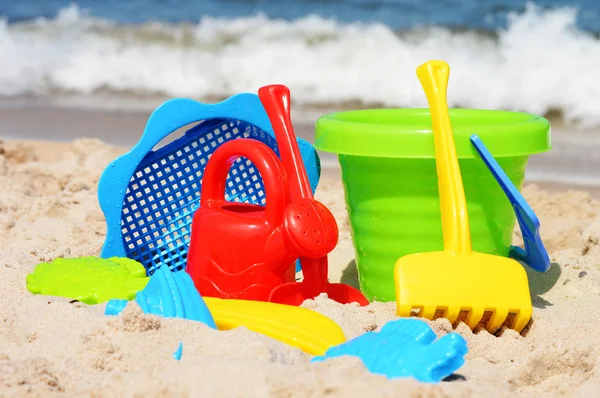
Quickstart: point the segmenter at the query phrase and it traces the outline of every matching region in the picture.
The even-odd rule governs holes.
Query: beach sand
[[[357,358],[340,358],[310,365],[310,356],[274,340],[242,328],[221,333],[196,322],[143,315],[135,303],[131,303],[120,317],[103,316],[104,305],[89,306],[66,299],[29,294],[24,279],[37,263],[57,258],[99,254],[105,232],[105,221],[96,199],[96,188],[100,172],[123,150],[94,139],[79,139],[68,143],[10,140],[1,143],[0,154],[0,292],[0,396],[118,397],[122,396],[187,397],[475,397],[594,396],[600,387],[600,348],[597,335],[600,323],[600,205],[588,192],[562,191],[561,185],[553,185],[559,192],[549,192],[531,184],[524,188],[525,195],[541,219],[543,239],[552,255],[553,266],[546,275],[528,271],[534,307],[533,321],[524,336],[505,329],[496,337],[484,331],[471,332],[463,323],[456,329],[469,343],[466,365],[448,380],[436,385],[421,384],[411,379],[391,380],[368,373]],[[350,272],[354,255],[346,214],[342,186],[336,171],[325,171],[316,196],[332,209],[340,225],[340,242],[330,258],[330,279],[356,285],[356,272]],[[342,326],[348,339],[379,327],[395,317],[394,303],[373,303],[366,307],[337,304],[323,297],[303,304],[331,317]],[[430,322],[440,336],[452,330],[449,322],[442,319]],[[179,362],[172,357],[181,341],[184,351]]]

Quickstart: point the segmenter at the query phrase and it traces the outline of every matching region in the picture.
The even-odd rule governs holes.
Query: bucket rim
[[[430,112],[428,108],[383,108],[346,111],[337,112],[324,115],[317,120],[315,132],[315,148],[322,151],[345,155],[396,158],[435,158]],[[544,117],[529,113],[497,110],[453,108],[449,110],[454,135],[457,154],[459,158],[474,158],[479,156],[468,139],[473,134],[477,134],[495,157],[506,157],[527,156],[551,150],[551,131],[550,122]]]

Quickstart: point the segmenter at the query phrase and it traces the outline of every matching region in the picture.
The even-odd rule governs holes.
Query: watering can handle
[[[287,178],[281,162],[275,153],[264,143],[252,139],[240,138],[224,143],[215,150],[205,168],[202,185],[201,206],[212,207],[218,207],[225,203],[226,180],[231,166],[238,158],[243,157],[251,161],[259,171],[264,183],[267,203],[265,210],[267,221],[276,225],[282,223],[288,198]]]
[[[430,108],[435,149],[441,212],[444,250],[457,254],[468,254],[472,252],[467,208],[463,184],[452,131],[446,98],[449,75],[449,67],[447,63],[442,61],[430,61],[417,68],[417,75],[426,95]]]

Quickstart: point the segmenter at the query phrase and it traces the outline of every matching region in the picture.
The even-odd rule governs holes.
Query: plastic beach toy
[[[201,296],[195,288],[189,275],[184,271],[170,272],[167,267],[161,266],[154,272],[145,288],[136,295],[136,301],[144,313],[162,316],[168,318],[180,318],[198,321],[216,329],[215,321]],[[128,302],[127,300],[111,300],[106,304],[105,315],[118,315],[125,307]]]
[[[413,253],[443,250],[439,196],[430,112],[426,109],[373,109],[341,112],[325,115],[316,122],[315,149],[338,154],[352,234],[361,290],[370,300],[391,301],[395,300],[393,270],[397,257]],[[450,115],[469,213],[473,249],[478,252],[507,256],[510,250],[515,219],[513,209],[493,176],[484,168],[469,139],[476,132],[486,144],[516,187],[520,189],[523,183],[528,156],[550,150],[550,125],[547,119],[531,114],[490,110],[450,109]]]
[[[465,363],[464,356],[468,351],[467,344],[463,337],[455,333],[450,333],[435,341],[437,337],[433,331],[425,322],[415,319],[398,319],[387,322],[379,332],[368,332],[338,346],[332,347],[322,356],[313,358],[312,362],[319,362],[331,358],[347,355],[359,357],[370,372],[393,378],[413,377],[419,381],[433,383],[438,382],[457,371]]]
[[[204,104],[188,99],[174,99],[163,104],[150,116],[140,141],[127,153],[116,159],[105,170],[98,185],[98,198],[107,221],[107,234],[101,254],[103,258],[116,256],[132,258],[142,263],[150,276],[161,263],[173,270],[183,269],[186,264],[192,217],[199,204],[204,168],[210,156],[224,142],[240,138],[251,138],[262,142],[278,153],[276,141],[269,120],[256,94],[238,94],[218,104]],[[259,204],[265,204],[265,192],[262,179],[256,167],[249,160],[240,158],[231,166],[226,185],[226,197],[229,201]],[[320,171],[318,158],[312,145],[301,139],[297,140],[313,191],[317,185]],[[184,135],[178,138],[172,133],[181,128],[187,129]],[[176,138],[162,147],[163,139]]]
[[[150,279],[147,288],[137,294],[136,301],[145,313],[166,317],[175,317],[199,321],[219,330],[229,330],[242,326],[275,339],[313,355],[322,355],[327,349],[346,341],[342,330],[335,322],[320,313],[304,308],[265,302],[212,298],[206,297],[202,298],[195,288],[192,280],[185,271],[168,272],[167,267],[159,267]],[[105,315],[119,315],[127,304],[125,300],[110,300],[105,309]]]
[[[400,258],[395,265],[397,315],[404,317],[412,316],[413,310],[418,310],[418,316],[430,319],[441,316],[454,323],[461,318],[472,330],[482,322],[490,334],[494,333],[504,324],[520,332],[530,320],[532,313],[532,305],[526,272],[518,262],[509,258],[472,251],[468,213],[446,100],[446,94],[449,75],[449,65],[442,61],[430,61],[417,68],[417,74],[425,92],[431,110],[438,177],[444,249],[440,251],[407,255]],[[491,316],[483,318],[487,312]]]
[[[295,261],[305,249],[293,244],[287,237],[289,233],[286,222],[289,203],[288,182],[280,160],[274,152],[266,145],[252,139],[237,139],[223,144],[214,152],[205,169],[200,207],[193,216],[190,244],[186,269],[194,281],[200,293],[206,297],[234,298],[267,301],[272,290],[283,283],[295,281]],[[262,176],[264,182],[267,201],[266,206],[244,203],[236,203],[225,200],[226,177],[231,163],[242,156],[253,163]]]
[[[331,299],[345,303],[356,301],[362,304],[369,303],[359,291],[347,285],[327,283],[327,254],[335,248],[338,238],[338,230],[335,218],[325,206],[313,198],[312,192],[291,125],[289,110],[284,104],[289,104],[289,90],[284,86],[277,85],[260,88],[259,96],[273,123],[281,159],[265,145],[255,140],[241,139],[225,143],[214,152],[205,170],[200,208],[194,213],[187,268],[202,296],[279,302],[298,306],[305,300],[326,292]],[[267,199],[267,206],[226,201],[224,195],[226,178],[229,167],[237,157],[244,157],[253,163],[263,177]],[[300,285],[294,281],[294,260],[301,257],[304,280]]]
[[[107,259],[103,259],[95,257],[84,257],[80,258],[60,258],[48,263],[41,263],[36,266],[33,272],[26,276],[27,288],[31,293],[63,297],[79,301],[88,304],[98,304],[113,298],[129,300],[133,299],[138,291],[144,288],[148,282],[145,268],[138,262],[130,259],[114,257]]]
[[[541,239],[539,231],[540,227],[540,223],[538,217],[522,195],[509,178],[478,136],[474,134],[470,138],[471,142],[494,177],[505,193],[515,211],[516,216],[522,235],[525,249],[515,246],[511,246],[509,255],[519,261],[523,262],[539,272],[545,272],[550,268],[551,262],[548,254]]]
[[[183,344],[184,343],[180,342],[176,351],[174,352],[173,357],[176,360],[181,360],[183,349]]]
[[[229,300],[206,297],[205,301],[214,318],[219,330],[228,330],[243,326],[255,332],[263,334],[299,349],[311,355],[322,355],[330,348],[346,341],[342,329],[332,320],[324,315],[306,308],[267,302],[240,300]]]
[[[334,217],[327,207],[314,199],[305,168],[301,158],[291,120],[291,101],[289,89],[282,85],[271,85],[259,89],[259,96],[273,125],[283,165],[289,180],[289,190],[292,201],[286,210],[285,221],[287,228],[286,240],[293,243],[300,255],[304,280],[299,283],[294,282],[279,286],[271,294],[270,301],[294,305],[300,305],[304,300],[313,298],[325,292],[329,298],[341,303],[357,302],[361,305],[368,305],[368,300],[356,288],[344,284],[328,282],[328,261],[327,256],[336,246],[338,239],[338,227]]]

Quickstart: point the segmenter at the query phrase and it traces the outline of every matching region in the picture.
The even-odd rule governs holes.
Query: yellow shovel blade
[[[317,312],[305,308],[267,302],[213,298],[209,297],[203,297],[205,302],[211,313],[219,330],[228,330],[243,326],[251,330],[268,336],[287,344],[298,348],[311,355],[323,355],[331,347],[344,343],[346,339],[341,328],[331,319]]]
[[[436,315],[449,319],[453,325],[460,316],[472,330],[480,323],[486,312],[492,316],[483,322],[489,333],[494,333],[509,319],[507,326],[520,333],[532,317],[532,306],[526,273],[521,264],[512,259],[476,252],[458,255],[443,251],[439,252],[412,254],[400,258],[395,265],[397,316],[410,317],[413,310],[419,310],[418,316],[433,320]]]

